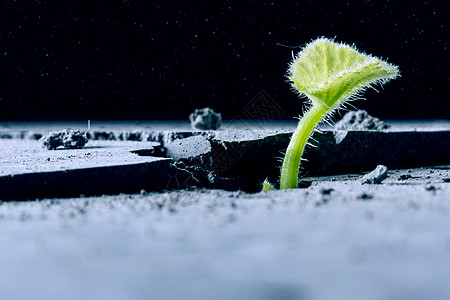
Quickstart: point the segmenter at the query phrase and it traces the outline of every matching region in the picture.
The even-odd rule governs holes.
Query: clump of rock
[[[67,129],[51,132],[41,138],[42,143],[43,141],[43,146],[49,150],[54,150],[58,148],[67,149],[80,149],[85,146],[88,141],[85,133],[79,130]]]
[[[222,117],[220,113],[217,113],[212,109],[208,107],[207,108],[197,109],[192,113],[190,114],[189,119],[191,123],[192,128],[202,130],[215,130],[219,129],[222,123]]]
[[[356,111],[351,111],[345,114],[343,118],[335,124],[334,129],[341,130],[357,131],[360,130],[382,130],[390,128],[389,124],[379,119],[368,114],[368,112],[364,110],[360,110]]]
[[[388,169],[386,166],[382,165],[378,165],[373,171],[363,176],[359,181],[363,184],[379,184],[387,178]]]

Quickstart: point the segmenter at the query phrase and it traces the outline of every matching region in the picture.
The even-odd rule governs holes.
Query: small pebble
[[[332,188],[322,188],[320,191],[322,195],[330,195],[333,190],[334,192],[334,189]]]
[[[425,190],[434,192],[435,190],[436,192],[436,187],[433,185],[426,185],[425,188]]]
[[[191,125],[193,129],[206,130],[215,130],[219,129],[222,123],[222,117],[220,113],[216,113],[212,108],[207,107],[202,109],[197,109],[192,113],[190,114],[189,118]]]
[[[387,178],[387,172],[388,170],[386,166],[382,165],[378,165],[375,170],[363,176],[360,180],[361,184],[379,184]]]
[[[358,199],[363,200],[369,200],[373,199],[373,195],[365,193],[363,193],[357,197]]]
[[[412,178],[412,176],[408,174],[403,174],[399,176],[398,179],[399,180],[406,180]]]

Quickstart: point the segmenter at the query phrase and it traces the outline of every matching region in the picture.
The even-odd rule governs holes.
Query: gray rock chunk
[[[383,121],[379,119],[368,114],[368,112],[364,110],[359,110],[357,111],[351,111],[345,114],[343,118],[335,124],[334,129],[341,130],[357,131],[360,130],[382,130],[390,128],[390,125]]]
[[[359,181],[363,184],[380,184],[381,182],[387,178],[387,173],[388,169],[386,166],[382,165],[378,165],[373,171],[363,176]]]
[[[201,136],[193,136],[188,138],[180,139],[176,140],[166,144],[165,147],[167,151],[167,156],[175,160],[186,159],[197,157],[208,154],[211,150],[211,146],[209,141],[205,137]]]
[[[190,114],[189,119],[191,123],[192,128],[202,130],[215,130],[219,129],[222,123],[222,117],[220,113],[216,113],[213,109],[207,107],[202,109],[197,109],[192,113]]]
[[[79,130],[67,129],[51,132],[41,138],[42,142],[43,142],[43,146],[49,150],[54,150],[60,147],[64,149],[81,149],[88,141],[85,133]]]
[[[187,138],[175,140],[165,145],[166,153],[167,157],[174,159],[173,167],[177,170],[179,174],[174,174],[177,178],[175,186],[180,189],[183,185],[189,186],[208,187],[215,181],[215,174],[212,173],[211,152],[212,150],[210,141],[206,138],[202,136],[192,136]],[[188,174],[190,178],[186,178],[185,174]],[[180,180],[180,176],[185,179]]]

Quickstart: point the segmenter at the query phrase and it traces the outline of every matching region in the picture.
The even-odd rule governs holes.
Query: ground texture
[[[204,190],[66,199],[57,199],[28,202],[3,202],[0,206],[0,284],[2,299],[293,299],[448,299],[450,292],[448,281],[450,274],[450,183],[395,185],[362,185],[353,181],[318,182],[307,189],[250,194],[217,190]],[[447,175],[449,170],[439,170]]]
[[[86,197],[44,199],[26,202],[0,201],[0,299],[260,299],[264,300],[323,299],[389,299],[450,299],[450,287],[450,165],[391,170],[382,184],[360,184],[362,173],[304,178],[306,189],[251,193],[213,189],[195,189]],[[93,158],[85,158],[83,152],[76,150],[70,153],[82,161],[103,162],[108,152],[113,157],[121,151],[133,164],[149,158],[130,155],[126,148],[87,148]],[[55,160],[56,168],[65,168],[66,152],[56,151],[39,157],[43,161],[35,166],[41,169]],[[34,169],[20,169],[20,162],[3,153],[3,166],[13,166],[7,160],[12,158],[20,173],[35,172]],[[26,154],[21,154],[26,166]]]

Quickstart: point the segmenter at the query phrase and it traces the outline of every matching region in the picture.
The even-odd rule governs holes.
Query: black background
[[[359,50],[384,58],[400,67],[402,77],[387,84],[378,93],[370,88],[365,94],[366,101],[360,100],[352,103],[357,107],[366,109],[372,114],[382,118],[449,118],[448,75],[447,43],[448,39],[447,13],[444,9],[444,1],[272,1],[130,1],[10,1],[2,1],[1,14],[1,57],[0,120],[79,119],[185,119],[194,108],[209,106],[222,113],[225,118],[232,118],[248,107],[262,90],[284,113],[275,117],[290,119],[301,114],[302,101],[291,91],[284,75],[293,53],[300,50],[289,46],[301,46],[319,36],[324,36],[355,45]]]

